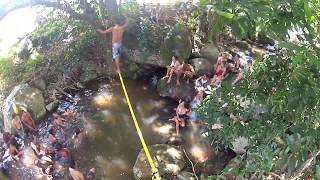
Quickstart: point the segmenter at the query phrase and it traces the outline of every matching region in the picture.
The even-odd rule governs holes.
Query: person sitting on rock
[[[197,80],[196,78],[195,84],[195,88],[197,92],[196,96],[195,98],[197,103],[201,103],[203,100],[204,95],[204,91],[207,89],[207,85],[209,81],[209,79],[207,75],[205,73],[202,77],[201,75]]]
[[[185,118],[190,110],[186,107],[186,104],[184,100],[183,102],[180,98],[179,102],[179,106],[178,104],[177,108],[175,108],[176,112],[176,115],[180,117]]]
[[[168,120],[170,121],[174,121],[175,123],[176,130],[176,134],[179,135],[180,133],[180,126],[183,127],[185,127],[185,121],[182,117],[181,119],[178,115],[177,115],[172,118]]]
[[[22,112],[21,118],[22,124],[30,130],[37,132],[38,131],[36,127],[35,123],[31,115],[26,109],[26,108],[23,107],[21,108]]]
[[[16,138],[15,140],[15,136],[11,136],[9,143],[8,149],[9,153],[9,154],[13,159],[17,160],[21,159],[19,158],[21,155],[23,153],[18,150],[18,144]]]
[[[167,82],[168,83],[170,83],[172,78],[173,74],[176,74],[177,76],[177,85],[180,85],[180,81],[179,81],[182,71],[181,73],[181,68],[179,60],[178,62],[178,57],[174,55],[173,57],[172,55],[172,61],[170,65],[171,66],[167,66],[167,71],[166,75],[161,79],[169,78]]]
[[[61,117],[61,116],[56,113],[53,113],[54,123],[54,124],[56,127],[60,127],[65,128],[66,127],[65,120],[65,119]]]
[[[211,85],[218,86],[218,85],[224,77],[226,73],[227,67],[227,61],[226,59],[222,59],[222,63],[219,64],[215,70],[215,74],[212,80],[211,81]]]
[[[183,62],[181,66],[182,66],[182,72],[187,79],[187,84],[189,84],[190,79],[192,79],[196,74],[194,69],[192,65],[191,64],[187,64]]]
[[[217,60],[217,61],[214,66],[215,71],[219,65],[224,61],[227,61],[228,57],[228,56],[227,52],[223,52],[222,54],[221,52]]]
[[[20,116],[18,115],[20,114],[15,114],[13,115],[12,124],[12,128],[13,128],[15,132],[12,132],[16,134],[17,134],[22,137],[23,137],[24,134],[23,127]]]
[[[251,71],[252,69],[252,60],[248,60],[246,66],[246,67],[241,66],[240,71],[238,75],[234,80],[232,83],[232,85],[234,85],[245,77],[245,75]]]

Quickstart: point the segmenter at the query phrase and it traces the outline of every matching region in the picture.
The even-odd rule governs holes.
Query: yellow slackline
[[[145,142],[141,131],[135,115],[133,109],[128,95],[126,89],[123,79],[120,72],[118,72],[118,73],[121,83],[126,99],[130,112],[136,128],[138,134],[145,153],[147,157],[149,163],[151,167],[153,175],[152,178],[153,180],[155,175],[156,180],[160,180],[161,179],[158,171],[154,163],[147,146]]]

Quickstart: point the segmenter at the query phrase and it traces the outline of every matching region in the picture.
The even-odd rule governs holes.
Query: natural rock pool
[[[64,130],[58,131],[58,136],[66,142],[67,146],[71,149],[73,158],[76,162],[79,169],[85,174],[91,168],[95,168],[97,173],[96,175],[97,179],[108,179],[113,180],[118,179],[122,180],[134,179],[132,169],[139,153],[142,147],[135,128],[119,81],[102,81],[89,84],[86,89],[74,96],[74,102],[61,101],[56,113],[61,114],[68,109],[75,109],[79,113],[73,118],[66,122],[67,126]],[[175,131],[173,126],[166,121],[172,116],[176,102],[159,96],[155,88],[141,81],[126,81],[127,89],[132,102],[133,107],[140,124],[145,140],[148,145],[167,142],[171,134]],[[42,179],[33,166],[27,167],[20,163],[9,163],[11,167],[9,173],[10,179]],[[42,123],[38,125],[39,131],[39,139],[44,143],[48,142],[48,132],[52,125],[52,115],[50,114]],[[83,128],[85,132],[85,136],[80,146],[75,148],[70,140],[76,127]],[[28,157],[32,157],[32,154],[27,154]]]

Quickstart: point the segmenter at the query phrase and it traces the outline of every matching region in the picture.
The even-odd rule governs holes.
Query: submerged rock
[[[172,175],[173,174],[177,174],[184,168],[185,164],[184,155],[182,151],[176,146],[163,144],[157,144],[148,147],[150,151],[150,153],[161,176],[168,174]],[[152,171],[144,151],[142,148],[137,158],[136,162],[133,168],[134,175],[135,179],[151,179],[152,175]]]
[[[188,85],[185,79],[180,79],[180,85],[176,85],[176,79],[177,78],[173,77],[170,83],[167,83],[167,79],[161,79],[158,83],[158,84],[157,88],[160,95],[160,96],[165,97],[169,97],[177,100],[181,99],[187,101],[191,101],[193,97],[194,97],[196,93],[194,88],[194,84],[190,82]]]
[[[201,56],[206,59],[212,64],[210,65],[214,65],[216,63],[219,56],[219,52],[218,48],[214,45],[212,44],[208,44],[210,45],[206,45],[204,48],[203,47],[200,51]]]
[[[180,24],[175,24],[177,25],[173,26],[167,34],[164,41],[164,46],[161,48],[160,53],[161,58],[166,62],[166,65],[169,65],[171,61],[171,56],[176,55],[180,58],[184,59],[188,59],[190,57],[192,48],[191,37],[189,30],[184,25]]]
[[[201,76],[205,74],[210,75],[213,73],[213,66],[207,59],[201,58],[196,58],[191,60],[191,64],[192,64],[195,70],[197,75],[201,75]]]

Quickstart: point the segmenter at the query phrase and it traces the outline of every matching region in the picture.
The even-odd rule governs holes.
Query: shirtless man
[[[120,17],[119,15],[116,19],[115,24],[114,26],[109,28],[105,30],[98,29],[97,31],[102,34],[112,33],[112,50],[113,60],[115,60],[117,71],[118,72],[120,72],[120,58],[122,47],[122,43],[123,35],[124,31],[128,24],[128,20],[126,16],[125,17],[125,21],[123,22]]]

